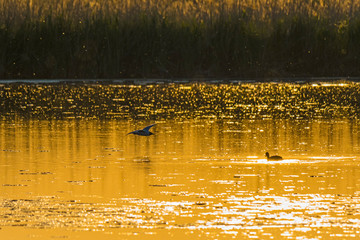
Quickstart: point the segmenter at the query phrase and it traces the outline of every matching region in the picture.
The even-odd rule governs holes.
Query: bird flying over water
[[[145,129],[137,130],[133,131],[127,134],[131,134],[143,136],[149,136],[154,134],[148,130],[155,125],[157,124],[153,124],[151,125],[150,125],[144,128]]]
[[[267,160],[282,160],[284,159],[280,156],[274,155],[275,156],[270,156],[270,155],[267,151],[265,155],[267,158]]]

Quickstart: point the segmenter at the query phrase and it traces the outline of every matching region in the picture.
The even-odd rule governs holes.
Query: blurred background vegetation
[[[348,0],[181,0],[0,0],[0,79],[27,78],[201,78],[218,77],[235,78],[258,77],[281,77],[360,76],[360,1]]]

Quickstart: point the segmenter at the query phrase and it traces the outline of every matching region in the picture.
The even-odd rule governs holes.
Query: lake
[[[321,85],[248,84],[245,89],[236,85],[230,96],[225,96],[229,91],[221,90],[224,96],[216,100],[219,92],[211,91],[212,85],[170,85],[193,98],[191,107],[179,104],[177,97],[170,101],[168,85],[130,86],[77,85],[73,88],[69,86],[51,85],[4,85],[0,97],[3,103],[0,107],[3,114],[0,125],[0,239],[270,239],[357,239],[360,234],[360,123],[357,119],[357,85]],[[142,128],[153,123],[157,125],[150,130],[156,134],[148,137],[126,135],[131,131]],[[284,161],[269,161],[264,157],[267,150],[272,155],[282,155]],[[197,93],[200,104],[191,93],[197,87],[205,88],[207,94]],[[307,91],[314,92],[311,102],[299,100]],[[156,93],[150,105],[142,105],[151,99],[148,94],[142,98],[143,91]],[[59,95],[45,94],[43,89],[55,93],[64,88]],[[251,92],[251,88],[262,88],[265,93]],[[83,95],[84,91],[93,96],[94,103]],[[272,93],[282,88],[286,93],[280,95]],[[264,101],[277,101],[278,105],[267,103],[266,107]],[[241,91],[245,93],[241,99],[235,98]],[[300,90],[302,94],[295,98],[291,96]],[[120,102],[121,108],[115,108],[114,102]],[[219,88],[232,89],[231,84]],[[250,95],[262,100],[259,104]],[[307,108],[309,112],[301,114],[303,108]],[[253,104],[244,104],[252,98]],[[298,104],[289,104],[289,99]],[[165,96],[159,99],[159,92]],[[76,94],[84,97],[73,98]],[[101,94],[104,88],[107,94]]]

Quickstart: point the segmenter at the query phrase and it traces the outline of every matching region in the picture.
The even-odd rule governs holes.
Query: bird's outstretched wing
[[[148,132],[150,128],[154,126],[155,125],[157,124],[153,124],[151,125],[150,125],[146,127],[143,129],[142,130],[146,132]]]

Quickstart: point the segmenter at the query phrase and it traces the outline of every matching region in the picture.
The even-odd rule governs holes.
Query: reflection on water
[[[153,123],[149,121],[138,122],[126,120],[57,120],[53,121],[18,120],[0,122],[0,239],[50,239],[54,238],[85,239],[233,239],[307,239],[324,238],[356,239],[360,231],[360,166],[360,123],[353,120],[237,120],[209,120],[159,121],[152,131],[156,134],[149,137],[125,135],[129,132]],[[264,155],[266,151],[284,156],[285,161],[267,161]]]
[[[0,84],[0,111],[3,116],[12,117],[48,119],[86,118],[110,119],[114,118],[123,119],[158,119],[181,118],[260,119],[268,118],[285,119],[343,118],[348,119],[360,119],[360,109],[358,105],[360,99],[360,84],[352,82],[324,83],[252,83],[236,82],[223,84],[219,82],[211,84],[190,84],[178,83],[168,84],[154,83],[146,85],[94,84]]]

